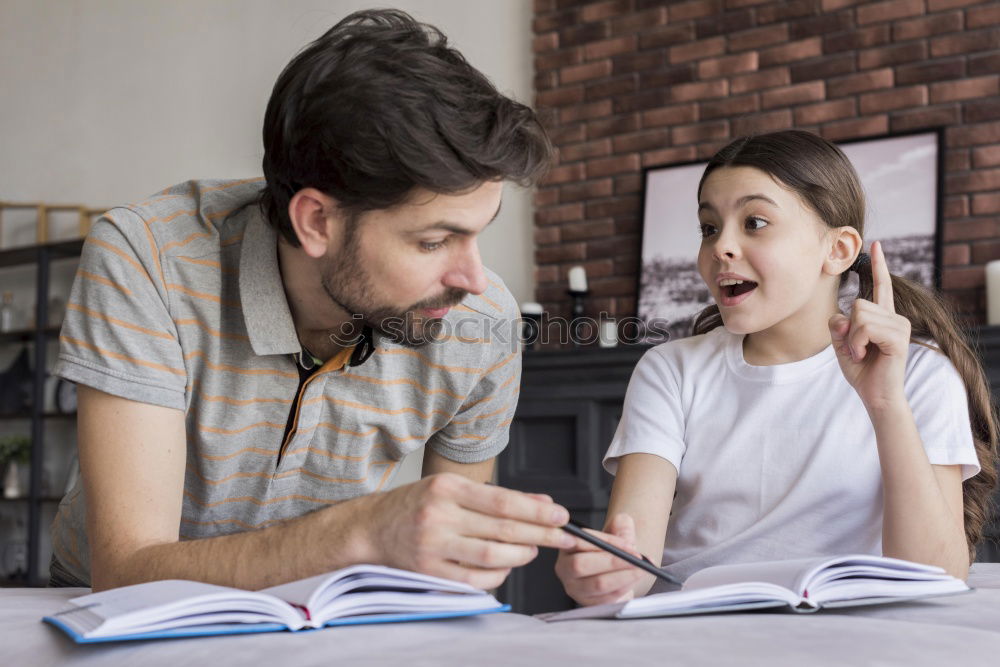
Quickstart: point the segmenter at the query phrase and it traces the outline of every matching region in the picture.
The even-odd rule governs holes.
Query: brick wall
[[[748,133],[795,127],[810,130],[836,141],[944,125],[947,170],[944,179],[943,288],[970,321],[985,321],[984,263],[1000,257],[1000,3],[969,0],[790,0],[691,0],[679,2],[640,0],[535,0],[534,36],[536,101],[558,150],[558,162],[537,193],[535,222],[537,298],[554,314],[567,314],[566,273],[575,264],[586,266],[592,294],[587,310],[626,316],[635,314],[640,246],[642,167],[705,159],[732,138]]]

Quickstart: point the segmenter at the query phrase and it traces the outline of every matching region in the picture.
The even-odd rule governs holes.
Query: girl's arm
[[[636,453],[620,457],[611,497],[604,532],[597,535],[624,549],[646,555],[656,564],[660,564],[678,471],[670,462],[654,454]],[[654,583],[654,577],[581,540],[577,540],[577,547],[559,552],[556,571],[569,596],[582,605],[602,604],[644,595]]]
[[[911,332],[909,320],[895,313],[891,280],[880,242],[872,244],[871,259],[874,288],[873,301],[857,299],[850,319],[840,314],[833,316],[829,322],[832,340],[844,376],[857,392],[870,416],[875,432],[883,482],[883,554],[940,566],[953,575],[964,578],[968,575],[969,560],[964,528],[960,466],[934,466],[929,461],[904,390],[904,379]]]

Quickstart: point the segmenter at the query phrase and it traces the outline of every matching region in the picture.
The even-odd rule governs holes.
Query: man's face
[[[329,298],[353,316],[397,342],[412,346],[421,345],[432,339],[446,313],[469,293],[480,295],[488,286],[477,246],[477,236],[495,217],[499,210],[502,191],[502,182],[487,182],[464,194],[454,195],[435,194],[425,190],[415,190],[405,203],[391,209],[370,211],[347,223],[342,244],[326,256],[323,267],[322,284]]]

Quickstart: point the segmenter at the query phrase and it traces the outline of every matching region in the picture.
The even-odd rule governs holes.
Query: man
[[[569,514],[549,498],[488,486],[494,458],[505,446],[519,386],[520,358],[511,334],[517,307],[499,279],[481,265],[475,239],[499,211],[503,180],[531,183],[546,166],[551,147],[531,110],[501,95],[436,31],[399,11],[361,11],[346,18],[293,59],[276,82],[264,121],[264,181],[187,182],[139,204],[111,209],[87,239],[63,328],[57,373],[80,384],[78,428],[82,482],[65,497],[53,526],[52,583],[103,589],[155,579],[184,578],[255,589],[361,562],[383,563],[491,587],[536,555],[538,546],[569,547],[575,542],[559,529]],[[421,481],[384,491],[404,455],[427,444]]]

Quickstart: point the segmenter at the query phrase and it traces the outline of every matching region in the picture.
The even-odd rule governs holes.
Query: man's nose
[[[456,258],[455,262],[445,275],[442,282],[447,287],[454,287],[476,295],[481,294],[488,288],[488,282],[480,256],[477,242],[469,241],[466,247]]]

